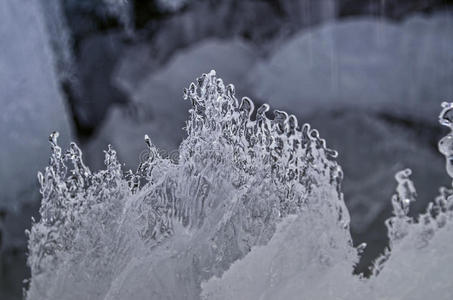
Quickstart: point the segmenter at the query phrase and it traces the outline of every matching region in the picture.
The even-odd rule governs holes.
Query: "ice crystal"
[[[136,171],[123,171],[114,151],[110,146],[105,153],[105,170],[93,172],[83,163],[81,150],[72,142],[65,153],[57,143],[58,132],[50,136],[51,154],[49,166],[38,176],[42,193],[41,220],[34,223],[29,235],[29,263],[32,273],[28,299],[198,299],[203,296],[217,299],[296,298],[303,292],[308,298],[342,297],[355,290],[371,293],[371,289],[352,276],[352,268],[365,244],[353,248],[349,232],[349,217],[341,192],[342,170],[335,160],[337,153],[326,147],[326,142],[307,124],[299,126],[296,118],[282,111],[275,111],[272,118],[268,117],[269,106],[265,104],[255,110],[253,102],[249,98],[236,99],[233,85],[226,85],[213,71],[200,77],[184,91],[184,98],[192,104],[186,125],[187,137],[180,145],[178,160],[162,158],[148,135],[144,135],[148,154]],[[410,170],[397,173],[397,193],[392,200],[394,215],[388,222],[391,249],[376,263],[374,280],[384,277],[387,270],[392,268],[394,254],[409,241],[415,241],[417,249],[425,247],[438,229],[451,220],[451,190],[443,189],[441,195],[417,221],[408,216],[409,204],[416,199],[415,189],[409,178]],[[325,280],[330,280],[329,287],[325,287]]]
[[[307,224],[298,217],[286,218],[268,244],[262,247],[256,247],[243,259],[237,262],[220,278],[212,278],[203,284],[203,299],[365,299],[426,299],[431,296],[440,299],[450,299],[453,289],[450,272],[453,246],[452,247],[453,189],[440,188],[440,194],[428,207],[426,212],[414,219],[408,215],[411,202],[415,201],[416,193],[414,185],[410,178],[411,170],[407,169],[399,172],[395,176],[397,183],[396,193],[392,198],[393,216],[386,221],[390,242],[390,246],[382,256],[376,260],[372,270],[372,276],[368,279],[353,276],[347,272],[350,261],[340,256],[332,260],[332,250],[330,254],[331,263],[325,267],[316,259],[316,255],[310,254],[308,244],[321,244],[320,235],[311,233],[317,229],[313,220],[309,223],[310,229],[304,228]],[[449,134],[439,142],[439,150],[446,156],[448,169],[452,152],[449,147],[449,142],[453,133]],[[443,104],[444,109],[439,117],[442,125],[453,127],[449,116],[453,110],[453,104]],[[357,248],[359,254],[366,245],[361,244]]]
[[[336,152],[327,148],[326,143],[307,123],[299,127],[296,118],[281,111],[275,111],[273,120],[266,116],[269,106],[265,104],[258,109],[253,119],[254,105],[250,99],[244,97],[240,103],[236,98],[233,84],[226,87],[213,70],[190,85],[183,96],[193,104],[186,127],[188,138],[180,145],[178,162],[160,157],[150,138],[145,136],[148,153],[147,160],[140,164],[136,172],[129,171],[123,174],[115,152],[110,146],[105,155],[106,170],[93,173],[83,164],[81,150],[72,142],[65,154],[57,143],[58,133],[51,134],[50,140],[52,152],[49,165],[43,174],[38,174],[42,195],[41,220],[33,225],[29,240],[29,262],[32,272],[32,277],[29,298],[71,298],[66,289],[80,296],[81,291],[69,287],[70,283],[66,281],[53,290],[43,286],[48,282],[58,281],[62,274],[90,282],[86,291],[90,297],[101,298],[109,291],[111,282],[122,268],[127,265],[137,251],[156,254],[162,244],[171,244],[177,230],[190,233],[189,249],[174,249],[185,257],[175,262],[172,278],[182,284],[178,291],[165,291],[178,297],[185,295],[195,299],[199,292],[199,283],[215,274],[220,275],[237,259],[247,254],[254,245],[266,243],[274,233],[276,223],[285,216],[307,210],[323,214],[329,214],[344,234],[344,240],[351,244],[348,231],[349,217],[343,202],[340,187],[342,172],[335,160]],[[190,269],[192,278],[185,282],[177,270],[183,266]],[[150,285],[149,290],[150,295],[158,291],[165,293],[162,287]],[[80,274],[76,272],[83,264],[86,268]]]

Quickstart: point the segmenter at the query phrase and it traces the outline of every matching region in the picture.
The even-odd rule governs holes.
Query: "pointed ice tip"
[[[144,136],[145,145],[146,144],[148,148],[151,148],[152,145],[150,137],[146,134]]]
[[[441,107],[446,108],[448,108],[453,107],[453,103],[445,101],[441,103]]]
[[[37,174],[37,178],[40,185],[43,186],[44,181],[44,177],[42,173],[42,172],[39,171]]]
[[[232,84],[228,84],[227,87],[227,92],[231,98],[232,97],[235,95],[235,86]]]
[[[58,145],[57,144],[57,141],[59,136],[59,132],[57,131],[53,131],[49,136],[49,142],[54,146]]]
[[[397,181],[398,182],[402,182],[404,180],[408,179],[412,174],[412,170],[408,168],[403,170],[402,170],[398,172],[395,174],[395,178]]]
[[[364,251],[367,246],[367,243],[364,242],[362,243],[357,246],[357,250],[361,252]]]
[[[440,124],[451,128],[452,130],[453,128],[453,102],[442,102],[441,106],[443,108],[439,116],[439,122]]]

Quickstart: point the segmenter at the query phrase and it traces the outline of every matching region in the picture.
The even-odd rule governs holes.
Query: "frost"
[[[296,118],[282,111],[274,111],[271,119],[267,103],[256,109],[250,98],[236,99],[234,85],[226,85],[212,71],[199,78],[184,91],[184,98],[192,104],[186,126],[187,137],[180,146],[177,161],[162,157],[149,136],[145,134],[146,158],[135,171],[124,172],[112,147],[105,151],[105,169],[94,173],[83,163],[81,150],[73,142],[65,152],[58,145],[56,132],[50,136],[51,152],[50,164],[38,177],[42,193],[41,221],[35,222],[29,234],[29,263],[32,275],[27,299],[329,299],[381,299],[385,298],[412,299],[434,295],[438,299],[447,299],[452,287],[448,275],[448,264],[451,259],[452,190],[441,188],[441,194],[428,208],[427,212],[415,219],[408,216],[410,202],[415,201],[416,193],[410,178],[410,169],[397,173],[397,193],[392,199],[394,216],[387,221],[391,248],[375,263],[372,277],[368,280],[352,275],[353,266],[366,244],[353,248],[349,230],[349,217],[341,192],[342,170],[335,160],[337,152],[328,148],[316,130],[305,124],[299,126]],[[446,139],[440,142],[440,148],[449,160],[451,152]],[[440,117],[443,121],[452,109],[446,106]],[[419,284],[414,285],[406,276],[412,273]],[[423,279],[433,284],[428,287],[423,286]]]

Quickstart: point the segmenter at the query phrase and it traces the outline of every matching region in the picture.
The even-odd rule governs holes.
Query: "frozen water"
[[[48,163],[48,148],[45,138],[53,130],[58,129],[61,133],[63,141],[70,141],[70,125],[59,89],[55,69],[56,64],[49,43],[49,39],[39,1],[30,1],[2,0],[0,4],[0,132],[1,139],[0,146],[0,191],[0,299],[6,299],[18,297],[13,293],[21,291],[23,277],[25,273],[25,259],[26,239],[24,231],[30,224],[30,218],[36,211],[39,206],[39,197],[36,173]]]
[[[105,153],[105,169],[94,173],[83,163],[82,152],[73,142],[65,153],[57,143],[58,133],[50,135],[51,153],[50,164],[38,177],[42,193],[41,220],[34,224],[29,235],[29,263],[32,273],[28,299],[229,299],[390,299],[425,299],[429,296],[439,299],[450,299],[453,286],[451,282],[453,198],[453,190],[441,187],[439,196],[428,207],[427,212],[415,218],[408,216],[410,205],[417,196],[408,169],[396,173],[397,188],[392,200],[393,216],[386,221],[391,247],[375,262],[371,278],[367,279],[352,275],[352,269],[365,245],[353,248],[349,230],[349,217],[341,192],[342,170],[335,160],[337,153],[326,147],[326,142],[307,124],[299,126],[296,117],[275,110],[273,119],[267,118],[268,104],[259,106],[253,119],[254,103],[247,97],[238,102],[233,85],[226,86],[212,71],[201,77],[184,92],[184,97],[192,105],[186,125],[187,138],[180,144],[178,162],[161,157],[149,136],[145,135],[147,155],[136,171],[123,172],[115,150],[109,146]],[[448,162],[451,153],[442,140],[438,145]],[[440,118],[446,126],[451,107],[446,106]]]
[[[46,153],[47,145],[43,140],[52,130],[57,129],[61,132],[63,140],[67,141],[70,137],[69,123],[55,75],[53,57],[49,45],[49,37],[46,32],[44,23],[39,4],[35,1],[21,1],[5,0],[0,3],[0,18],[2,22],[0,29],[0,43],[2,47],[2,53],[0,57],[0,101],[2,112],[0,120],[0,134],[2,138],[0,153],[0,171],[2,196],[0,204],[0,208],[9,211],[18,211],[24,203],[37,201],[35,194],[36,186],[36,172],[44,167],[48,161]]]
[[[348,231],[349,218],[340,190],[342,170],[334,160],[336,152],[327,148],[326,143],[307,123],[299,128],[296,117],[277,111],[273,120],[266,116],[267,104],[259,108],[256,120],[250,120],[254,104],[247,97],[238,102],[232,85],[225,86],[213,71],[200,78],[185,91],[185,97],[192,105],[186,127],[188,137],[181,143],[178,163],[160,157],[151,140],[146,135],[145,142],[148,147],[148,156],[135,173],[129,172],[124,176],[114,150],[110,146],[105,155],[106,169],[93,173],[83,164],[81,151],[73,142],[65,153],[56,143],[56,133],[50,137],[52,151],[50,164],[39,177],[43,197],[40,211],[41,221],[34,224],[30,233],[29,262],[32,272],[28,299],[122,299],[126,297],[137,299],[161,298],[178,299],[199,299],[201,281],[222,273],[236,260],[246,255],[254,245],[267,243],[274,233],[276,224],[287,215],[307,215],[307,227],[316,218],[315,223],[327,233],[322,241],[339,248],[342,255],[354,261],[355,253]],[[331,260],[331,249],[326,248],[322,260]]]
[[[349,270],[350,262],[333,243],[317,249],[322,242],[326,232],[314,226],[317,220],[310,222],[310,227],[306,229],[306,223],[298,217],[290,216],[280,223],[275,234],[267,245],[255,247],[246,257],[238,261],[220,278],[212,278],[202,284],[202,299],[209,299],[426,299],[432,297],[439,299],[450,299],[453,292],[453,284],[451,283],[452,235],[453,189],[440,188],[440,195],[429,206],[426,212],[415,219],[408,216],[410,203],[415,201],[416,195],[415,187],[409,178],[411,171],[407,169],[397,173],[395,177],[397,181],[396,193],[392,199],[394,216],[386,221],[391,247],[376,261],[371,278],[367,279],[352,276]],[[317,257],[322,257],[327,248],[331,251],[327,258],[335,257],[335,249],[340,256],[325,263]],[[445,107],[439,119],[445,123],[445,115],[451,111],[451,107]],[[441,141],[438,146],[449,161],[449,154],[445,149],[445,143]],[[365,246],[361,245],[356,249],[360,252]]]
[[[368,243],[363,262],[365,266],[386,244],[384,222],[391,210],[389,199],[393,190],[393,175],[397,170],[411,166],[421,199],[414,204],[412,211],[417,214],[425,209],[428,201],[437,193],[436,186],[447,184],[444,172],[441,168],[442,161],[435,148],[436,139],[440,136],[440,130],[432,116],[437,114],[439,101],[453,97],[453,19],[451,14],[433,14],[428,16],[412,16],[399,23],[370,18],[350,19],[325,24],[311,30],[301,32],[275,52],[269,59],[258,62],[249,74],[250,89],[255,98],[279,108],[289,110],[297,116],[302,117],[320,130],[329,142],[340,154],[338,160],[346,174],[344,184],[345,199],[351,214],[351,225],[353,236]]]
[[[128,168],[132,168],[137,164],[142,148],[143,134],[148,133],[161,151],[165,151],[167,155],[175,155],[177,149],[184,136],[183,128],[186,120],[186,111],[190,107],[190,103],[181,103],[182,90],[176,87],[186,86],[197,76],[206,70],[215,69],[220,73],[225,80],[238,82],[237,88],[242,91],[246,89],[244,83],[247,72],[255,61],[255,57],[251,48],[241,40],[207,40],[194,47],[181,52],[169,63],[157,72],[143,74],[141,79],[128,77],[126,71],[122,71],[118,79],[119,85],[129,92],[134,107],[128,108],[117,107],[110,111],[104,124],[95,138],[89,145],[85,146],[88,160],[93,167],[98,168],[102,167],[102,161],[101,150],[105,148],[107,144],[112,144],[115,148],[121,161],[125,163]],[[135,53],[135,57],[144,57]]]

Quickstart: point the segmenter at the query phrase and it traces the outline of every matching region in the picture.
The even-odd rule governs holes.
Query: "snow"
[[[306,216],[288,216],[281,224],[268,245],[255,247],[246,257],[238,261],[220,278],[212,278],[202,284],[202,299],[418,299],[422,300],[432,297],[439,299],[450,299],[453,294],[450,272],[451,268],[453,227],[452,222],[451,204],[453,199],[449,190],[449,198],[443,198],[449,204],[449,208],[438,210],[434,218],[430,211],[420,216],[417,222],[407,216],[409,205],[414,199],[415,192],[412,182],[408,178],[411,170],[405,170],[397,173],[396,178],[398,182],[397,193],[392,199],[395,204],[394,217],[389,220],[392,225],[388,225],[391,250],[380,258],[382,264],[376,266],[373,275],[367,280],[351,274],[351,263],[336,244],[329,241],[325,236],[331,233],[315,226],[317,220],[311,220],[310,227],[306,228]],[[433,205],[435,211],[442,206]],[[405,210],[398,210],[400,204]],[[324,254],[330,250],[329,256]]]

